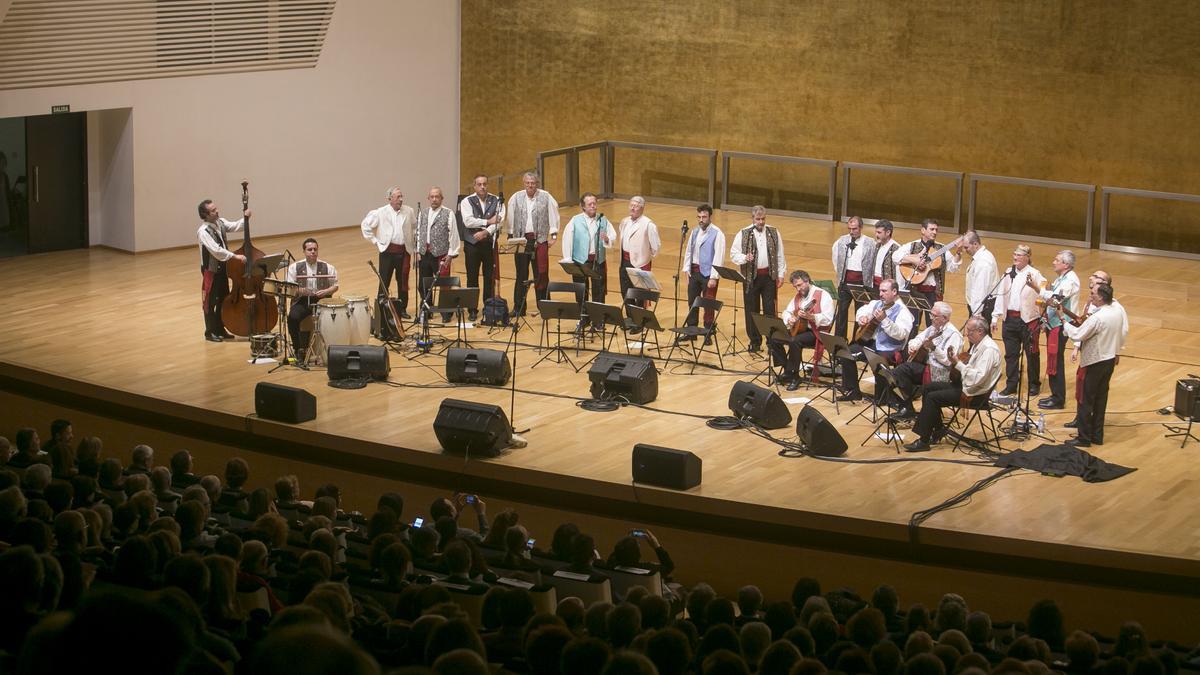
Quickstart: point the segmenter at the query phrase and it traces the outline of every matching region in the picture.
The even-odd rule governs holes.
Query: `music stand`
[[[645,338],[647,329],[654,331],[656,352],[661,360],[661,346],[658,339],[658,335],[663,329],[654,311],[637,305],[628,304],[623,307],[628,315],[629,322],[635,331],[642,336],[639,349],[639,356],[644,356]],[[626,338],[626,348],[627,354],[631,354],[627,333]]]
[[[851,295],[853,301],[858,306],[868,304],[872,301],[878,299],[878,289],[874,288],[867,288],[860,284],[846,284],[846,288]]]
[[[737,321],[738,307],[738,299],[740,294],[737,288],[738,284],[745,284],[746,280],[739,270],[733,268],[720,266],[714,266],[721,278],[731,281],[735,284],[733,315],[733,324],[732,337],[728,340],[727,350],[722,354],[727,355],[735,355],[746,350],[746,345],[741,342],[737,334],[738,320]],[[738,345],[741,345],[741,349],[737,349]]]
[[[550,350],[531,366],[531,370],[554,354],[555,362],[560,364],[565,360],[573,369],[578,370],[562,347],[562,340],[561,321],[566,320],[580,320],[580,306],[574,302],[544,300],[538,299],[537,306],[543,320],[544,329],[548,336],[549,330],[546,322],[550,320],[556,320],[556,343]]]
[[[836,382],[840,372],[840,359],[854,359],[854,355],[849,348],[849,342],[845,337],[837,336],[831,333],[819,332],[819,338],[824,347],[832,374],[829,384],[822,387],[823,391],[813,398],[814,401],[828,395],[829,400],[834,404],[836,413],[840,415],[840,407],[835,393],[838,389]]]
[[[625,324],[624,307],[617,305],[610,305],[589,301],[584,303],[585,314],[591,327],[595,330],[598,326],[602,336],[602,351],[610,351],[612,341],[614,341],[619,329],[623,329]],[[587,366],[598,357],[599,352],[578,367],[577,372]],[[612,327],[611,333],[606,333],[604,326]]]
[[[278,253],[265,256],[255,261],[252,267],[252,276],[265,277],[272,275],[279,270],[287,267],[288,263],[284,261],[286,253]]]
[[[498,233],[497,236],[496,251],[498,255],[510,255],[514,256],[518,253],[526,246],[526,239],[506,238],[502,244],[498,240]],[[522,324],[529,329],[529,324],[525,316],[516,314],[517,309],[515,304],[510,313],[510,322],[517,324],[517,330],[519,333]],[[489,328],[489,336],[493,332],[497,330],[503,329],[503,326],[493,326]],[[500,294],[501,285],[498,280],[496,287],[496,293]],[[514,301],[516,295],[515,291],[516,287],[516,283],[514,280]]]
[[[899,291],[898,295],[900,299],[917,318],[919,312],[923,313],[931,310],[932,306],[925,297],[919,295],[915,296],[909,291]]]
[[[778,387],[778,377],[775,371],[771,346],[773,340],[788,342],[791,337],[790,332],[782,320],[777,317],[763,314],[749,313],[752,323],[764,338],[767,347],[766,352],[767,366],[756,375],[752,382],[756,382],[763,374],[767,375],[767,387]]]
[[[438,353],[443,353],[452,347],[461,346],[465,348],[471,348],[471,344],[466,340],[466,330],[464,320],[464,308],[476,306],[480,290],[478,287],[455,288],[443,286],[439,292],[437,305],[430,309],[437,310],[452,310],[456,320],[456,338],[451,342],[447,344],[446,348]]]
[[[584,338],[585,326],[588,322],[588,314],[586,310],[586,304],[584,300],[587,296],[588,287],[594,288],[595,281],[601,278],[600,272],[588,263],[577,263],[573,261],[559,261],[560,267],[572,278],[572,282],[579,283],[574,281],[576,277],[583,277],[589,280],[584,285],[584,290],[582,294],[577,295],[577,301],[581,306],[581,324],[578,328],[580,338]]]

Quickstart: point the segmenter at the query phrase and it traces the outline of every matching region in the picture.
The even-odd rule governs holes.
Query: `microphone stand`
[[[673,300],[674,314],[674,323],[675,327],[679,327],[678,314],[679,285],[682,268],[678,266],[674,277],[674,296]],[[683,256],[683,248],[687,240],[689,227],[686,218],[681,226],[681,236],[677,260],[682,264]]]
[[[849,302],[845,306],[845,310],[842,310],[842,306],[840,296],[843,288],[846,284],[845,275],[847,271],[848,259],[852,251],[857,247],[857,243],[852,238],[848,243],[843,258],[841,267],[842,271],[841,277],[837,291],[839,296],[838,301],[838,309],[842,315],[834,318],[838,325],[834,328],[847,332],[846,326],[847,316],[845,316],[849,309]],[[857,312],[857,302],[855,305]]]

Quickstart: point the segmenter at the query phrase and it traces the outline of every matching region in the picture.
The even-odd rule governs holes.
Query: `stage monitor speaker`
[[[332,345],[328,347],[327,372],[329,380],[337,380],[349,378],[369,377],[376,380],[386,380],[390,371],[389,355],[385,346],[363,345]]]
[[[796,431],[798,437],[809,453],[821,456],[840,456],[844,455],[848,447],[846,442],[834,426],[816,409],[810,406],[805,406],[797,416]]]
[[[1200,419],[1200,408],[1197,404],[1197,399],[1200,392],[1200,379],[1179,379],[1176,384],[1174,411],[1176,415],[1185,420],[1192,419]]]
[[[602,351],[596,357],[588,373],[591,384],[591,396],[596,399],[609,399],[621,396],[635,404],[645,404],[656,400],[658,392],[658,374],[653,359],[647,357],[622,355],[610,352]]]
[[[750,382],[740,381],[734,384],[729,396],[728,406],[735,417],[748,419],[765,429],[774,429],[788,427],[792,421],[792,416],[786,405],[775,391],[757,386]]]
[[[443,399],[434,422],[434,430],[440,444],[445,452],[480,457],[496,457],[511,443],[512,432],[508,419],[502,408],[498,406],[453,399]]]
[[[692,452],[645,444],[636,444],[632,453],[632,472],[634,481],[679,490],[687,490],[701,484],[702,460]]]
[[[500,385],[506,385],[511,374],[511,369],[506,352],[490,349],[473,349],[451,348],[448,352],[446,364],[446,376],[449,382]]]
[[[307,390],[260,381],[255,387],[255,411],[259,418],[295,424],[315,419],[316,415],[316,398]]]

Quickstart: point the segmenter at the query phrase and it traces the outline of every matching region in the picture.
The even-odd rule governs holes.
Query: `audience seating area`
[[[293,475],[265,481],[241,458],[230,459],[222,476],[195,474],[188,450],[174,450],[165,458],[146,445],[113,453],[96,437],[76,438],[68,420],[56,420],[43,444],[36,429],[20,429],[0,450],[0,672],[56,673],[111,669],[127,673],[474,673],[718,675],[726,673],[920,675],[1174,675],[1181,670],[1200,670],[1200,649],[1152,640],[1136,621],[1067,633],[1063,613],[1052,598],[1036,603],[1025,617],[996,620],[969,602],[969,593],[947,592],[935,607],[904,603],[893,587],[883,582],[866,598],[849,589],[823,589],[817,579],[800,577],[789,597],[765,598],[756,586],[743,586],[735,597],[721,597],[705,582],[685,587],[675,581],[675,561],[651,531],[640,529],[604,546],[568,522],[551,533],[529,533],[511,509],[489,516],[484,498],[458,493],[419,507],[429,518],[410,523],[402,494],[382,493],[372,514],[343,511],[340,487],[330,483],[305,491]]]

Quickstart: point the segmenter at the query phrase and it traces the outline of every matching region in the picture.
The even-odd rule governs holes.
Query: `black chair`
[[[723,371],[723,361],[716,336],[718,332],[719,318],[723,305],[723,301],[701,297],[697,297],[691,306],[691,311],[697,312],[698,317],[709,311],[713,311],[713,321],[711,326],[690,326],[674,327],[669,330],[676,335],[667,358],[668,363],[676,348],[689,349],[692,359],[692,368],[690,372],[694,372],[695,366],[699,364],[700,355],[710,351],[717,356],[720,367]],[[704,338],[698,344],[697,338]]]
[[[554,294],[571,294],[570,300],[577,301],[584,291],[584,284],[569,282],[555,282],[548,282],[546,299],[554,301],[565,301],[569,298],[560,297],[556,298]],[[543,316],[542,330],[539,336],[539,351],[544,345],[549,346],[551,335],[574,335],[578,338],[579,326],[570,331],[561,331],[561,321],[556,322],[555,330],[551,331],[547,320]]]
[[[970,416],[960,432],[956,434],[956,438],[953,450],[957,450],[962,441],[967,438],[973,423],[978,422],[980,436],[979,440],[985,449],[991,451],[993,445],[996,453],[1002,453],[1001,440],[1005,437],[1000,431],[993,413],[993,408],[991,404],[991,395],[994,390],[995,384],[987,392],[968,398],[963,405],[951,407],[950,422],[956,420],[960,410],[969,410]]]
[[[654,311],[662,294],[657,291],[630,287],[627,291],[624,299],[627,317],[625,327],[627,334],[627,353],[631,353],[628,346],[628,333],[643,333],[652,332],[654,344],[657,354],[661,359],[661,348],[658,335],[662,328]],[[641,341],[642,346],[639,350],[639,355],[644,355],[645,335]],[[629,309],[630,306],[637,308],[645,308],[644,312],[634,312]]]

